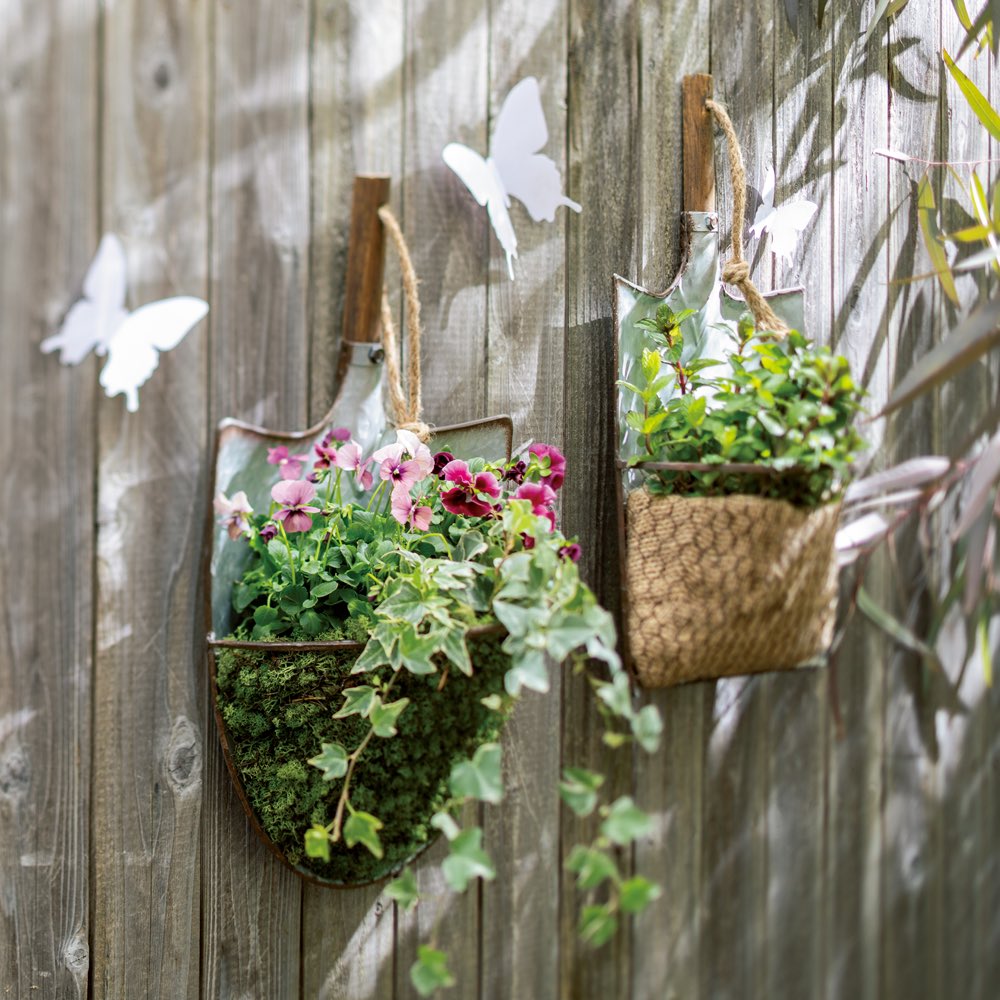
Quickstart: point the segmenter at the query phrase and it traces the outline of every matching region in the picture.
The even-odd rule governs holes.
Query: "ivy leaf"
[[[489,856],[481,847],[483,831],[478,827],[472,827],[461,832],[451,841],[449,855],[442,864],[442,871],[448,884],[457,892],[464,892],[470,880],[478,877],[492,881],[497,873]]]
[[[351,674],[370,672],[380,666],[386,665],[390,662],[388,654],[390,650],[385,647],[377,634],[373,633],[361,654],[351,670]]]
[[[559,792],[562,799],[574,812],[577,816],[586,817],[592,813],[597,803],[597,792],[604,781],[604,775],[582,768],[566,767],[563,771],[563,778],[559,786]]]
[[[387,885],[385,891],[387,895],[406,910],[410,910],[419,900],[418,886],[413,870],[407,867],[399,876]]]
[[[345,701],[344,705],[338,712],[334,714],[333,718],[343,718],[353,715],[367,716],[375,700],[376,693],[374,688],[368,685],[359,685],[343,691]]]
[[[617,867],[613,859],[603,851],[581,845],[575,845],[565,864],[568,870],[577,874],[576,888],[584,891],[596,888],[608,879],[619,881],[620,877]]]
[[[631,719],[634,713],[631,701],[631,689],[628,676],[623,672],[615,675],[612,682],[602,682],[597,685],[596,692],[599,699],[616,715],[622,718]]]
[[[646,705],[631,720],[633,735],[646,752],[652,754],[658,749],[663,728],[663,722],[659,711],[655,705]]]
[[[637,807],[630,796],[622,796],[611,805],[607,816],[601,825],[601,832],[617,845],[626,846],[636,839],[651,833],[653,828],[652,820],[646,813]]]
[[[503,698],[498,694],[491,694],[480,699],[481,704],[488,709],[495,712],[501,711],[503,707]]]
[[[608,904],[585,906],[582,911],[578,931],[580,938],[588,945],[595,948],[600,947],[613,937],[617,930],[618,922],[611,908]]]
[[[309,764],[323,771],[322,777],[326,782],[345,776],[348,765],[348,756],[344,747],[338,743],[329,743],[323,742],[321,746],[321,753],[315,757],[308,760]]]
[[[431,819],[431,826],[441,831],[445,836],[448,841],[453,841],[461,832],[460,828],[452,816],[446,812],[437,812]]]
[[[440,988],[452,987],[455,983],[455,979],[447,966],[447,956],[443,952],[421,944],[418,948],[418,959],[410,968],[410,981],[421,997],[427,997]]]
[[[505,688],[510,695],[517,697],[523,687],[544,693],[549,690],[549,681],[548,672],[543,654],[537,650],[526,650],[523,654],[515,659],[514,663],[505,675]]]
[[[382,859],[384,852],[377,832],[385,825],[376,817],[366,812],[356,811],[350,814],[344,825],[343,832],[346,845],[351,848],[360,843],[367,848],[376,859]]]
[[[373,696],[373,701],[368,716],[376,736],[387,738],[397,735],[396,723],[400,715],[409,703],[409,698],[403,698],[391,703],[383,704],[378,696]]]
[[[619,906],[624,913],[637,913],[642,911],[652,902],[662,896],[662,890],[660,886],[641,876],[636,876],[625,881],[620,887]]]
[[[305,832],[304,844],[305,852],[308,857],[321,859],[325,861],[330,861],[330,847],[329,838],[326,830],[321,824],[315,824]]]
[[[487,743],[480,746],[475,752],[471,760],[460,761],[452,768],[449,780],[449,787],[452,795],[461,798],[472,798],[492,804],[497,804],[502,801],[504,793],[501,770],[501,749],[498,743]]]

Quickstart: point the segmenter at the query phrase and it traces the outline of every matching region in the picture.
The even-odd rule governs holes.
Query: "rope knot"
[[[750,268],[747,262],[742,260],[730,260],[724,267],[722,271],[722,280],[729,284],[742,285],[749,280],[750,274]]]
[[[431,435],[431,429],[429,425],[419,420],[397,424],[397,429],[409,431],[415,434],[422,443],[426,443],[429,439]]]

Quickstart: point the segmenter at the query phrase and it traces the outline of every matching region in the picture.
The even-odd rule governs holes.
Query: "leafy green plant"
[[[649,345],[642,354],[636,382],[618,383],[635,394],[642,406],[625,414],[628,426],[642,437],[645,454],[630,458],[630,464],[649,473],[648,486],[652,492],[694,496],[753,494],[786,500],[810,508],[836,498],[863,443],[854,425],[862,394],[852,378],[847,361],[822,347],[814,347],[795,330],[782,337],[758,335],[748,315],[738,323],[734,349],[724,361],[692,355],[682,328],[691,311],[674,314],[666,304],[659,306],[655,317],[636,323],[649,334]]]
[[[654,706],[637,710],[615,646],[615,625],[578,573],[579,546],[557,529],[554,503],[565,476],[565,460],[556,448],[537,443],[517,462],[459,461],[446,451],[435,455],[407,430],[367,459],[346,430],[336,429],[323,438],[306,479],[309,455],[291,455],[285,446],[271,449],[268,460],[279,470],[268,511],[255,513],[243,493],[217,497],[215,506],[233,542],[245,538],[251,557],[233,592],[238,646],[219,651],[217,678],[220,708],[249,798],[265,830],[294,865],[334,881],[358,882],[399,873],[386,890],[404,908],[419,904],[413,870],[400,868],[437,832],[450,846],[441,870],[455,892],[496,876],[479,826],[460,827],[458,817],[465,802],[499,805],[505,796],[498,734],[522,690],[548,691],[550,664],[603,664],[606,674],[590,676],[611,749],[635,742],[652,753],[663,725]],[[581,888],[592,896],[579,932],[594,946],[609,939],[621,915],[638,912],[660,895],[659,887],[638,877],[622,880],[613,855],[650,829],[650,820],[630,799],[600,804],[601,775],[569,768],[559,792],[579,815],[601,812],[601,835],[585,849],[610,873],[607,880],[582,879]],[[421,946],[410,979],[423,996],[451,982],[446,955]],[[358,639],[354,651],[271,647],[276,640]],[[345,477],[351,477],[362,500],[345,502]]]

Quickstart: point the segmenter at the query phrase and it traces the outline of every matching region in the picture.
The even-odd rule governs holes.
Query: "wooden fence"
[[[0,7],[0,492],[0,994],[4,997],[406,998],[417,942],[447,943],[459,985],[449,995],[464,998],[988,998],[1000,984],[999,697],[943,637],[944,673],[932,676],[870,629],[856,625],[832,669],[702,684],[654,695],[666,722],[665,744],[655,758],[616,756],[612,791],[632,794],[656,816],[655,834],[623,861],[663,880],[664,898],[599,952],[575,942],[579,900],[560,863],[581,829],[551,798],[561,764],[605,758],[585,684],[567,674],[550,697],[527,697],[503,738],[510,804],[484,816],[498,879],[458,899],[445,893],[436,849],[418,865],[425,902],[406,915],[376,888],[333,892],[301,884],[254,839],[225,772],[208,704],[199,570],[211,431],[224,415],[293,429],[321,416],[332,396],[353,174],[385,171],[423,282],[426,417],[438,423],[509,411],[517,436],[561,443],[571,463],[561,514],[585,546],[585,575],[612,604],[618,589],[609,413],[612,272],[661,288],[678,267],[680,77],[710,70],[738,128],[754,183],[775,163],[779,200],[802,191],[820,205],[790,267],[758,251],[754,275],[763,286],[805,283],[809,330],[851,355],[877,406],[891,382],[957,318],[932,283],[892,283],[929,268],[920,246],[914,195],[919,168],[873,155],[889,145],[925,159],[981,159],[997,152],[947,79],[938,52],[957,49],[961,31],[950,0],[913,0],[865,46],[858,37],[874,3],[830,3],[821,29],[804,7],[797,36],[774,0],[7,0]],[[99,392],[96,360],[66,369],[37,347],[58,325],[104,230],[119,232],[128,249],[131,306],[180,291],[210,299],[210,319],[161,362],[134,416]],[[521,254],[513,282],[484,216],[440,159],[451,139],[486,151],[491,119],[514,82],[539,77],[550,133],[548,148],[584,213],[537,225],[513,207]],[[996,371],[981,370],[951,397],[869,430],[890,457],[941,447],[997,394]],[[962,63],[987,94],[992,73],[987,56]],[[838,737],[831,706],[834,677],[845,733]],[[980,289],[966,276],[959,291],[970,306]],[[720,215],[729,211],[720,154]]]

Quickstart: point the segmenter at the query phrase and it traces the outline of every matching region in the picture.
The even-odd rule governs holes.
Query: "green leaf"
[[[918,186],[917,208],[919,221],[926,248],[934,269],[938,276],[942,289],[951,301],[957,305],[959,301],[956,289],[941,237],[941,233],[937,223],[937,210],[934,195],[929,176],[925,175]]]
[[[765,410],[761,410],[757,415],[757,419],[768,432],[776,437],[782,437],[787,433],[787,429],[777,415]]]
[[[636,876],[625,881],[620,888],[619,905],[623,913],[637,913],[642,911],[653,901],[659,898],[662,894],[661,887],[641,876]]]
[[[886,406],[877,416],[883,416],[895,410],[969,366],[990,350],[1000,344],[1000,295],[974,310],[939,344],[919,359],[894,389]]]
[[[328,781],[343,777],[346,773],[348,765],[348,756],[344,747],[338,743],[329,743],[323,742],[321,746],[321,754],[308,760],[309,764],[321,770],[323,779]]]
[[[350,672],[354,674],[369,672],[390,662],[388,655],[389,650],[385,648],[379,638],[373,634]]]
[[[583,942],[594,948],[600,947],[612,938],[617,931],[618,923],[617,918],[608,904],[586,906],[582,909],[578,931],[578,935]]]
[[[503,698],[498,694],[491,694],[480,699],[481,704],[488,709],[495,712],[501,711],[503,707]]]
[[[460,761],[453,766],[449,779],[449,787],[452,795],[458,798],[470,798],[496,805],[502,801],[504,792],[501,770],[502,753],[498,743],[487,743],[480,746],[475,752],[471,760]]]
[[[431,820],[431,826],[441,831],[445,836],[448,841],[452,841],[460,834],[461,830],[453,817],[448,813],[443,811],[434,814]]]
[[[470,880],[478,877],[488,881],[495,878],[496,872],[490,857],[481,847],[483,831],[478,827],[471,827],[458,834],[450,843],[450,853],[442,864],[442,872],[451,888],[458,892],[464,892]]]
[[[421,997],[427,997],[440,988],[447,988],[455,985],[455,979],[447,966],[447,956],[443,952],[421,944],[418,948],[418,958],[410,968],[410,981]]]
[[[622,672],[615,675],[611,682],[600,682],[594,686],[597,696],[613,713],[622,718],[631,719],[633,714],[633,710],[631,698],[631,687],[627,673]]]
[[[505,690],[512,696],[518,696],[523,687],[544,693],[549,690],[549,681],[548,672],[543,654],[537,650],[527,650],[515,659],[505,675]]]
[[[387,738],[397,735],[396,723],[400,715],[409,703],[409,698],[403,698],[391,703],[383,704],[378,696],[374,696],[368,716],[376,736]]]
[[[977,634],[981,656],[983,677],[987,688],[991,688],[993,679],[992,658],[989,637],[990,614],[986,612],[980,617],[977,627]]]
[[[305,832],[304,843],[305,852],[308,857],[321,859],[325,861],[330,861],[330,841],[326,830],[321,824],[315,824]]]
[[[950,73],[957,83],[970,107],[990,134],[994,140],[1000,141],[1000,118],[987,99],[978,88],[957,66],[946,50],[942,50],[942,57]]]
[[[350,848],[359,843],[366,847],[376,859],[382,859],[384,852],[378,834],[379,830],[383,828],[383,823],[376,817],[366,812],[360,811],[355,811],[350,814],[343,827],[343,833],[346,845]]]
[[[309,635],[314,636],[324,631],[325,627],[324,619],[314,611],[308,610],[303,612],[299,618],[299,624]]]
[[[419,894],[417,882],[413,870],[407,867],[399,876],[387,885],[385,891],[387,895],[406,910],[410,910],[419,901]]]
[[[311,594],[313,598],[321,598],[327,596],[335,591],[340,586],[336,580],[325,581],[315,585],[311,589]]]
[[[647,753],[654,753],[658,749],[663,728],[663,722],[658,708],[654,705],[646,705],[631,720],[633,734],[638,742]]]
[[[375,689],[368,685],[360,685],[348,688],[343,691],[345,701],[343,706],[332,718],[343,718],[353,715],[367,716],[374,702],[376,694]]]
[[[616,844],[626,846],[639,837],[646,836],[652,832],[653,826],[651,818],[635,805],[631,797],[623,795],[612,804],[605,819],[601,825],[601,832]]]
[[[603,851],[581,845],[575,845],[566,861],[565,865],[568,870],[577,874],[576,888],[585,891],[596,888],[608,879],[618,882],[620,877],[617,867],[613,859]]]
[[[899,644],[937,663],[937,654],[892,614],[875,602],[862,586],[858,591],[856,599],[857,607],[875,624]]]
[[[641,368],[647,382],[652,382],[659,373],[661,365],[661,358],[658,351],[646,349],[644,349],[641,356]]]
[[[562,799],[579,817],[589,816],[597,805],[597,793],[604,781],[604,775],[582,768],[568,767],[563,769],[563,778],[559,786],[559,792]]]

